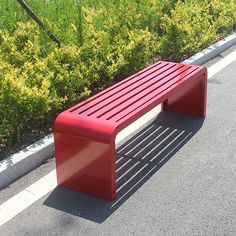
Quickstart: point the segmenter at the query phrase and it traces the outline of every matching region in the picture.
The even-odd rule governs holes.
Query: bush
[[[211,23],[211,17],[208,13],[208,9],[204,1],[194,1],[190,0],[190,1],[183,2],[179,1],[176,6],[171,12],[170,16],[166,15],[162,18],[162,28],[165,33],[160,42],[160,51],[161,57],[165,58],[169,58],[176,61],[180,61],[185,57],[192,54],[201,48],[207,45],[216,39],[216,32],[214,28]]]
[[[3,117],[0,127],[0,135],[11,136],[15,139],[29,120],[39,119],[41,117],[48,118],[52,113],[56,114],[60,110],[71,105],[82,98],[88,96],[91,92],[98,88],[103,88],[111,84],[115,78],[119,78],[122,75],[126,75],[140,68],[149,61],[152,42],[152,35],[146,30],[138,30],[128,31],[125,37],[118,36],[114,38],[112,44],[107,41],[109,36],[107,32],[91,30],[90,39],[80,47],[73,45],[62,46],[61,48],[50,49],[46,55],[44,49],[40,43],[40,32],[38,27],[33,23],[19,23],[19,28],[11,35],[5,32],[1,32],[2,38],[0,54],[0,58],[2,62],[0,68],[0,117]]]
[[[71,103],[81,97],[90,94],[86,87],[86,82],[75,76],[75,62],[79,51],[76,46],[67,46],[54,50],[43,56],[43,51],[39,43],[39,37],[40,33],[38,28],[35,24],[29,23],[20,23],[13,36],[1,31],[2,38],[0,54],[0,60],[4,62],[0,64],[0,116],[2,117],[0,127],[1,135],[18,135],[25,123],[29,120],[48,116],[51,112],[55,112],[65,107],[66,104]],[[77,94],[79,90],[81,94]]]
[[[223,1],[215,0],[211,0],[210,8],[211,10],[212,23],[215,29],[217,34],[222,34],[224,35],[229,33],[236,29],[236,11],[234,10],[236,6],[236,4],[235,0],[221,0]]]
[[[184,1],[180,0],[121,0],[117,1],[109,0],[102,0],[98,1],[86,0],[80,1],[68,0],[65,5],[65,0],[51,1],[27,1],[45,23],[62,41],[62,48],[57,48],[44,31],[40,30],[37,24],[32,22],[26,14],[19,6],[15,0],[1,0],[0,5],[0,11],[7,14],[0,14],[0,138],[12,137],[16,139],[30,120],[51,119],[61,110],[131,74],[161,57],[168,60],[179,61],[187,57],[216,40],[235,29],[236,23],[236,2],[232,0],[188,0]]]

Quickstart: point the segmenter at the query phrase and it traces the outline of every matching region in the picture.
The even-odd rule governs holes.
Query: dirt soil
[[[24,128],[24,132],[21,132],[18,137],[14,140],[10,140],[0,136],[0,161],[6,158],[23,149],[30,145],[49,134],[53,131],[52,126],[53,128],[53,119],[51,120],[40,120],[27,122],[27,126],[26,124]]]

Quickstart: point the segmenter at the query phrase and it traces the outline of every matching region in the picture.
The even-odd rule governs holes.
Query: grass
[[[184,2],[179,0],[93,0],[24,0],[31,8],[43,21],[46,27],[51,28],[53,32],[61,40],[63,44],[75,44],[81,46],[86,39],[86,34],[90,24],[94,24],[96,30],[108,30],[107,23],[113,19],[128,25],[133,28],[146,29],[159,37],[166,35],[165,27],[166,28],[165,16],[170,17],[169,21],[177,4],[186,7],[190,2],[189,8],[198,5],[201,9],[201,13],[207,12],[212,23],[217,22],[215,27],[219,27],[219,31],[223,34],[227,31],[232,30],[235,26],[235,14],[233,10],[236,5],[235,0],[226,0],[222,1],[216,0],[201,0],[197,1],[189,0]],[[0,29],[4,29],[13,32],[17,29],[17,22],[21,21],[25,22],[30,20],[30,18],[21,7],[16,0],[1,0],[0,5]],[[86,19],[88,11],[95,14],[91,23]],[[224,23],[217,24],[218,19]]]
[[[149,0],[73,0],[24,0],[31,8],[43,21],[46,26],[52,29],[55,34],[59,37],[64,44],[73,43],[81,45],[83,41],[83,32],[86,32],[87,25],[83,18],[85,12],[90,8],[96,15],[95,19],[96,28],[101,29],[103,24],[111,19],[121,15],[120,13],[124,13],[123,18],[124,23],[127,23],[131,20],[126,9],[129,9],[137,15],[138,22],[131,26],[146,29],[147,28],[151,31],[160,31],[160,16],[164,14],[168,14],[170,11],[178,1],[176,0],[157,0],[155,1]],[[0,10],[3,14],[0,15],[0,29],[6,29],[9,31],[14,32],[17,28],[17,21],[29,21],[30,17],[23,10],[16,0],[1,0],[0,5]],[[98,11],[102,14],[97,14]],[[117,20],[121,20],[118,17]]]

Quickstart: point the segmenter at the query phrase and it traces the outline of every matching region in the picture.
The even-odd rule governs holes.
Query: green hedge
[[[110,45],[107,41],[108,33],[100,31],[91,33],[91,40],[86,41],[81,47],[74,45],[67,45],[50,50],[46,55],[43,48],[40,43],[40,32],[38,26],[30,22],[26,23],[19,23],[19,28],[15,31],[13,36],[3,32],[0,53],[0,113],[1,121],[0,131],[1,135],[11,136],[13,134],[17,137],[21,130],[30,119],[36,119],[40,117],[47,117],[50,113],[55,113],[64,108],[89,95],[97,89],[101,89],[113,83],[113,79],[127,75],[147,64],[151,55],[152,35],[146,30],[130,30],[125,37],[116,37],[112,39],[116,42]]]
[[[63,0],[53,1],[45,1],[41,0],[27,1],[53,31],[62,40],[62,47],[58,48],[36,24],[30,20],[21,8],[17,4],[15,0],[2,0],[0,4],[0,11],[7,13],[0,15],[0,126],[0,139],[10,137],[17,138],[28,121],[53,117],[61,110],[123,78],[144,67],[152,62],[161,58],[175,61],[179,61],[187,57],[213,42],[233,31],[236,24],[236,2],[232,0],[201,0],[197,1],[189,0],[184,1],[172,0],[147,0],[91,1],[87,0],[81,1],[68,0],[66,5]]]

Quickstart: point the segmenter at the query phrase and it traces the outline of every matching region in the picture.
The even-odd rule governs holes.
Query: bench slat
[[[159,68],[161,68],[170,64],[174,65],[174,63],[166,62],[160,62],[160,61],[148,67],[121,81],[106,89],[91,97],[70,108],[70,112],[74,112],[79,113],[79,114],[87,109],[88,109],[95,104],[99,103],[99,102],[104,100],[109,94],[113,94],[116,92],[115,90],[119,91],[121,86],[124,84],[132,84],[133,82],[133,80],[135,80],[137,76],[145,77],[146,76]]]
[[[133,102],[137,101],[143,97],[147,95],[154,90],[160,88],[158,87],[166,83],[169,79],[182,72],[188,69],[188,66],[178,65],[168,70],[167,70],[161,74],[158,75],[150,78],[150,79],[146,81],[146,83],[140,86],[138,86],[132,90],[130,90],[128,94],[124,94],[123,96],[116,100],[110,102],[110,104],[96,112],[92,114],[90,115],[95,118],[110,119],[110,117],[129,106],[132,105]]]
[[[130,107],[134,104],[139,104],[140,100],[147,102],[151,98],[163,92],[171,84],[173,84],[182,79],[189,73],[196,69],[194,68],[190,68],[190,66],[186,66],[182,67],[179,67],[178,70],[166,75],[165,73],[162,74],[161,78],[163,79],[159,80],[158,76],[153,84],[152,82],[151,87],[143,88],[143,90],[138,90],[138,93],[131,97],[125,96],[123,97],[121,102],[116,101],[109,105],[110,110],[108,111],[104,111],[102,115],[98,116],[98,118],[106,119],[109,120],[113,117],[117,117],[116,113],[117,114],[121,113],[121,111],[127,111],[127,113],[130,113]],[[116,121],[116,118],[114,118],[113,121]],[[113,106],[114,108],[111,107]]]
[[[144,113],[146,112],[142,110],[147,108],[147,112],[149,110],[148,106],[150,105],[150,106],[154,103],[159,103],[157,99],[160,98],[165,95],[168,96],[168,92],[173,90],[173,88],[177,87],[176,82],[179,84],[185,81],[191,77],[193,73],[196,73],[201,70],[201,68],[197,68],[195,67],[184,76],[179,76],[165,84],[162,91],[158,91],[156,90],[151,93],[145,97],[141,100],[140,100],[116,114],[115,116],[111,117],[110,118],[111,121],[116,121],[114,122],[122,123],[126,120],[130,119],[133,115],[137,115],[138,113],[143,111]]]
[[[144,77],[140,78],[136,77],[136,81],[131,84],[123,84],[119,89],[119,91],[115,90],[116,91],[111,91],[111,95],[107,98],[102,101],[97,102],[97,100],[93,102],[96,103],[88,109],[80,113],[81,115],[85,115],[95,117],[99,117],[101,112],[105,112],[111,109],[109,108],[112,107],[116,106],[119,102],[121,103],[126,100],[135,95],[135,94],[156,82],[158,80],[155,78],[161,79],[160,74],[164,73],[169,74],[173,69],[174,66],[177,69],[182,66],[178,66],[174,65],[168,65],[166,66],[161,68]]]

